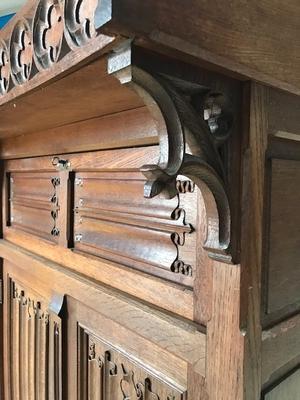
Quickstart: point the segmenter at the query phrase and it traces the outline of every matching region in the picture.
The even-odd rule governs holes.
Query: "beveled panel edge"
[[[99,257],[95,257],[56,246],[42,239],[36,238],[25,232],[19,232],[13,229],[8,229],[5,233],[5,242],[27,250],[39,256],[46,254],[48,259],[52,262],[56,263],[87,278],[111,287],[161,309],[189,320],[193,320],[193,308],[194,304],[193,291],[182,286],[142,272],[121,266],[113,262],[100,259]]]
[[[143,338],[149,340],[193,366],[198,373],[205,377],[206,369],[206,334],[201,332],[197,325],[171,316],[121,294],[95,283],[79,274],[62,267],[58,264],[45,259],[6,241],[0,240],[0,256],[14,265],[14,274],[17,279],[21,277],[24,285],[30,284],[31,279],[38,279],[42,288],[49,288],[66,296],[70,296],[82,302],[88,307],[94,310],[110,320],[129,330],[139,334]],[[138,324],[141,320],[146,322],[142,325]]]
[[[269,260],[270,221],[271,198],[272,164],[273,160],[298,161],[300,162],[300,145],[299,141],[292,140],[289,138],[285,138],[274,136],[272,132],[268,132],[268,143],[265,155],[265,178],[264,201],[263,241],[264,239],[262,261],[262,280],[261,291],[262,295],[261,308],[261,317],[262,327],[266,329],[294,315],[295,313],[300,311],[300,301],[296,301],[292,304],[287,305],[275,311],[268,313],[268,276]]]
[[[277,381],[279,377],[287,373],[294,368],[300,363],[300,313],[268,329],[262,330],[262,382],[265,387]]]

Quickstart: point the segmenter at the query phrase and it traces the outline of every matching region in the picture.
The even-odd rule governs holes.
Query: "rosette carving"
[[[34,20],[34,49],[36,58],[39,64],[44,68],[48,68],[59,59],[62,42],[64,29],[63,14],[62,6],[58,0],[41,0],[37,9]]]
[[[98,4],[98,0],[66,0],[65,7],[65,20],[66,28],[74,44],[78,46],[81,46],[88,42],[90,39],[96,36],[95,21],[95,17]]]
[[[0,94],[4,94],[7,93],[9,87],[10,77],[10,68],[9,53],[8,49],[6,45],[2,40],[0,43]]]
[[[33,52],[32,35],[28,22],[24,20],[20,21],[16,24],[12,33],[10,45],[10,57],[12,76],[16,84],[20,85],[24,83],[29,79],[32,67],[33,57]]]

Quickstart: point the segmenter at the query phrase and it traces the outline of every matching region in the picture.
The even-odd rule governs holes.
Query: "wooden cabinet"
[[[4,268],[4,280],[3,303],[5,308],[4,317],[4,356],[5,374],[7,385],[7,397],[13,399],[46,398],[61,399],[62,393],[62,320],[59,315],[63,297],[55,296],[52,299],[45,297],[46,293],[40,290],[38,285],[33,288],[14,277],[15,266],[5,261]]]
[[[274,6],[253,0],[241,12],[237,0],[228,5],[204,2],[113,0],[28,0],[24,7],[0,33],[0,143],[1,175],[0,304],[0,400],[300,400],[300,228],[300,157],[299,42],[296,27],[300,12],[295,0]]]

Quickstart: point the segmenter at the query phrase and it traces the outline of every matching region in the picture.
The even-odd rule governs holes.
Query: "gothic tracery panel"
[[[78,373],[81,391],[79,395],[80,400],[86,395],[89,400],[95,400],[184,400],[186,396],[185,390],[168,381],[158,377],[144,366],[130,359],[130,357],[124,354],[86,330],[82,327],[78,325],[78,338],[79,348]]]

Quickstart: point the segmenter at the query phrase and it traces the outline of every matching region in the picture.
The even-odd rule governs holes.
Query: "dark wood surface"
[[[292,304],[299,303],[300,277],[299,263],[300,255],[300,219],[299,215],[300,191],[297,186],[300,180],[300,161],[272,159],[271,172],[270,217],[270,230],[268,282],[268,304],[267,312],[271,313]]]
[[[0,398],[4,400],[186,400],[298,400],[300,352],[299,333],[299,164],[300,157],[299,124],[299,6],[292,0],[284,5],[278,1],[222,4],[202,2],[114,0],[110,1],[82,0],[28,0],[25,6],[0,33],[0,143],[2,206],[0,250]]]
[[[159,2],[132,0],[114,1],[113,2],[114,17],[109,23],[113,26],[105,31],[133,34],[153,43],[153,46],[173,49],[175,51],[190,55],[199,62],[203,61],[225,69],[231,74],[235,73],[299,94],[300,88],[300,43],[299,36],[300,26],[299,22],[300,8],[298,0],[291,0],[283,4],[280,0],[261,2],[257,0],[246,3],[237,0],[230,2],[225,8],[223,3],[206,1],[191,0],[187,3],[180,0]]]

